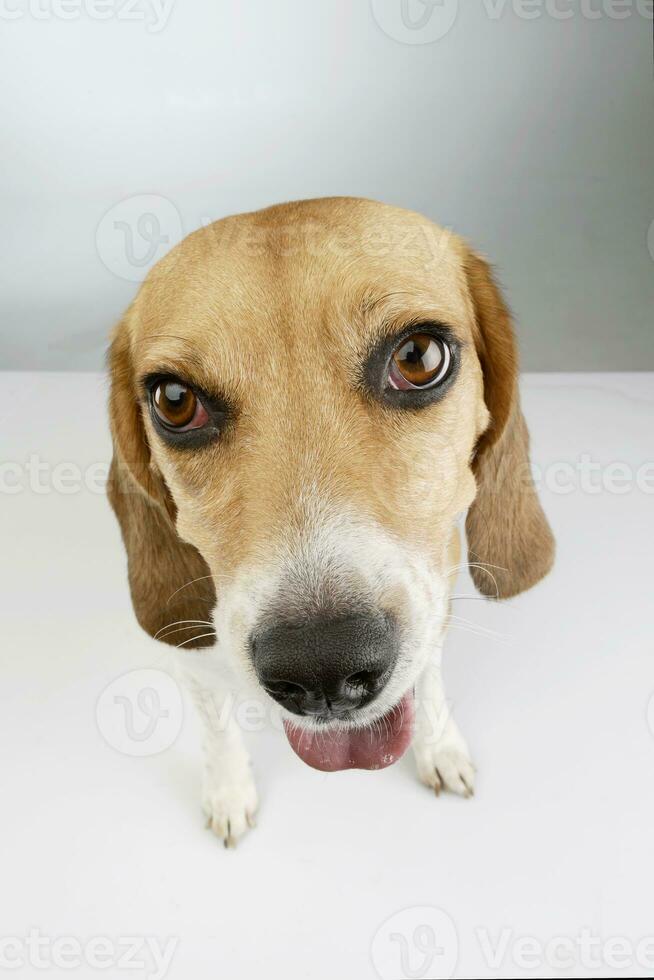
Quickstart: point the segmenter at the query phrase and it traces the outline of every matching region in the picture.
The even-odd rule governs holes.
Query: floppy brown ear
[[[555,546],[552,533],[534,488],[529,462],[529,433],[519,404],[517,347],[510,314],[486,262],[470,251],[466,263],[467,279],[475,314],[477,352],[483,372],[485,402],[491,417],[490,425],[477,444],[473,467],[479,491],[467,514],[466,527],[471,574],[476,586],[483,594],[498,598],[510,597],[534,585],[550,571],[553,562]]]
[[[111,387],[109,404],[114,453],[109,475],[108,497],[119,522],[128,558],[128,576],[133,605],[138,622],[149,635],[175,646],[201,647],[212,645],[212,637],[199,638],[212,629],[202,624],[210,621],[216,596],[208,566],[195,547],[181,540],[175,528],[175,507],[162,476],[152,462],[135,386],[127,335],[127,324],[125,320],[118,328],[109,353]]]

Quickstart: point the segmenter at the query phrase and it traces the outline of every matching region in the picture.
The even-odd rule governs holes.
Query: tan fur
[[[133,373],[127,346],[127,330],[120,327],[109,356],[112,381],[110,407],[114,452],[108,483],[108,496],[119,521],[128,559],[128,574],[133,603],[138,621],[145,631],[154,637],[173,621],[209,621],[215,601],[215,592],[208,567],[196,549],[182,541],[174,528],[175,507],[158,471],[151,466],[150,452],[142,427],[140,409],[133,390]],[[193,626],[187,622],[191,629],[183,635],[191,639],[187,646],[211,646],[210,638],[194,640],[208,632],[203,625]],[[171,634],[166,642],[179,643],[179,634]]]
[[[529,434],[519,404],[517,346],[508,309],[494,281],[487,263],[470,252],[466,262],[469,286],[473,300],[477,333],[477,349],[484,377],[484,398],[491,415],[491,423],[479,441],[473,465],[478,487],[477,496],[468,513],[466,524],[472,577],[481,592],[491,597],[507,598],[532,586],[550,571],[554,557],[554,539],[534,489],[529,462]]]
[[[138,620],[151,635],[172,619],[207,619],[216,590],[245,567],[262,564],[287,540],[299,540],[318,501],[367,517],[401,541],[408,555],[419,550],[446,574],[453,523],[480,492],[468,515],[467,529],[474,560],[503,566],[492,570],[504,597],[536,582],[552,564],[553,540],[526,472],[528,443],[518,400],[515,343],[507,311],[484,263],[460,240],[413,213],[358,199],[326,199],[289,204],[226,219],[190,235],[154,268],[116,332],[111,352],[112,391],[110,405],[115,452],[110,498],[118,516],[129,557],[130,582]],[[360,391],[359,366],[382,333],[400,331],[412,318],[445,320],[465,345],[458,379],[443,401],[417,412],[392,410]],[[237,416],[216,445],[193,452],[172,450],[155,434],[137,380],[151,371],[167,371],[230,399]],[[496,594],[491,577],[472,571],[482,592]],[[178,594],[173,608],[166,602],[184,583],[210,575]]]

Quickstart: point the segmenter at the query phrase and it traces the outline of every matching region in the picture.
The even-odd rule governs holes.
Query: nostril
[[[368,693],[375,693],[382,685],[384,677],[386,672],[382,669],[376,669],[372,670],[364,670],[358,671],[350,675],[346,679],[346,684],[351,687],[361,689]]]
[[[269,681],[265,683],[265,689],[272,697],[277,699],[298,698],[302,697],[307,693],[301,685],[285,681]]]
[[[265,680],[262,685],[266,691],[275,701],[292,714],[301,715],[323,713],[327,705],[324,699],[320,694],[313,694],[300,684],[285,680]]]

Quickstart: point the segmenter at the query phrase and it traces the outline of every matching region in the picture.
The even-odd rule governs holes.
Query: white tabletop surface
[[[19,965],[13,976],[49,975],[36,965],[40,955],[52,973],[81,977],[262,978],[486,977],[651,975],[654,968],[654,924],[654,612],[652,566],[654,539],[654,374],[530,375],[522,383],[545,509],[558,539],[555,572],[537,588],[507,603],[459,600],[457,612],[475,624],[475,630],[452,630],[446,647],[445,676],[455,716],[469,741],[478,770],[476,798],[433,797],[415,778],[411,757],[382,772],[317,773],[298,762],[281,734],[268,730],[250,737],[261,801],[258,825],[235,851],[226,851],[205,828],[199,807],[200,735],[189,705],[177,740],[158,754],[128,755],[114,747],[120,738],[95,720],[98,701],[106,687],[133,669],[167,670],[169,653],[141,633],[132,614],[118,529],[100,487],[110,449],[105,416],[106,380],[96,374],[2,374],[0,413],[0,603],[2,607],[0,711],[0,956]],[[136,967],[124,963],[130,941]],[[156,951],[172,960],[157,968]],[[465,577],[458,591],[474,594]]]

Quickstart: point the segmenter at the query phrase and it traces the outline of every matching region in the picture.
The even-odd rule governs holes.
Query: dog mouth
[[[366,726],[341,729],[310,730],[286,719],[284,723],[285,732],[292,749],[308,766],[321,771],[337,771],[355,768],[371,770],[383,769],[395,763],[406,751],[411,741],[414,721],[414,696],[411,690],[389,711]]]

